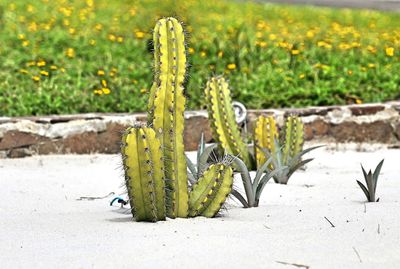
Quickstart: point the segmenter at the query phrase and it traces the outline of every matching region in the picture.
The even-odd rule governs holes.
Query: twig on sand
[[[377,233],[380,234],[380,224],[378,224],[378,226]]]
[[[309,269],[310,267],[311,266],[294,263],[290,263],[281,261],[276,261],[276,263],[279,263],[284,265],[288,265],[295,266],[295,267]]]
[[[364,213],[366,213],[366,203],[364,203]]]
[[[360,262],[361,264],[362,262],[361,258],[358,252],[354,246],[353,249],[357,256]]]
[[[82,196],[79,198],[75,200],[77,200],[81,201],[82,200],[86,200],[90,201],[100,199],[104,199],[110,196],[115,195],[115,193],[114,192],[110,192],[110,193],[104,196],[100,197],[83,196]]]
[[[268,229],[272,229],[271,228],[264,224],[263,226]]]
[[[324,217],[330,224],[334,229],[335,226],[328,218],[324,216]]]

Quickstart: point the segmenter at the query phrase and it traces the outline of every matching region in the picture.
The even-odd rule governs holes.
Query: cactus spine
[[[285,126],[285,142],[283,150],[283,163],[287,165],[288,161],[297,155],[301,152],[303,148],[304,138],[304,126],[301,120],[298,116],[292,115],[294,116],[290,116],[286,119]]]
[[[175,18],[165,18],[159,20],[154,30],[154,41],[155,69],[156,73],[149,102],[149,118],[163,146],[164,163],[167,192],[167,215],[172,218],[177,217],[187,217],[188,213],[188,189],[186,163],[183,140],[185,98],[183,94],[183,83],[185,78],[186,68],[186,58],[183,27]]]
[[[257,164],[258,168],[262,166],[267,160],[266,156],[259,148],[265,148],[271,153],[275,152],[275,140],[279,138],[279,134],[277,130],[276,122],[273,116],[269,116],[267,117],[263,116],[259,116],[256,122],[256,125],[254,131],[254,147]]]
[[[209,117],[211,121],[211,127],[215,138],[227,152],[227,154],[231,154],[240,158],[244,161],[247,166],[252,167],[252,160],[246,145],[242,139],[240,131],[237,124],[236,124],[234,112],[228,84],[223,77],[212,77],[207,83],[205,93]]]
[[[128,128],[122,139],[122,152],[125,171],[125,182],[130,200],[132,211],[136,221],[150,221],[154,222],[160,220],[165,220],[166,216],[165,199],[165,188],[163,166],[160,141],[156,138],[156,134],[153,129],[145,127],[134,127]]]
[[[207,217],[214,217],[219,211],[232,189],[233,179],[233,171],[231,167],[221,163],[210,165],[208,168],[193,187],[189,197],[189,216],[194,217],[199,215]]]

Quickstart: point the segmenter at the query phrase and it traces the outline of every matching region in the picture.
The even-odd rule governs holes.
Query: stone
[[[391,125],[389,122],[379,121],[374,122],[361,124],[353,122],[343,122],[340,124],[332,124],[329,130],[329,135],[333,137],[337,142],[372,142],[389,143],[393,138],[393,130]]]
[[[97,147],[98,152],[112,154],[118,153],[120,152],[120,148],[122,133],[130,126],[116,123],[108,123],[107,126],[106,131],[104,132],[99,133],[97,139]]]
[[[14,148],[10,150],[9,151],[7,155],[8,158],[22,158],[31,156],[35,153],[33,151],[28,148]]]
[[[210,142],[212,139],[212,135],[210,126],[206,117],[202,116],[193,116],[191,117],[190,117],[185,120],[184,137],[185,150],[188,151],[193,151],[197,150],[198,146],[198,142],[200,141],[202,131],[204,135],[205,142]]]
[[[399,143],[400,141],[400,122],[398,123],[394,126],[394,133]]]
[[[98,152],[97,147],[98,149],[97,140],[97,133],[93,132],[86,132],[88,133],[84,133],[72,135],[62,140],[63,147],[62,152],[65,153],[86,154],[88,154]]]
[[[350,106],[349,108],[352,113],[353,117],[354,116],[371,115],[376,113],[385,109],[385,106],[381,105],[365,105],[361,106]]]
[[[329,124],[324,121],[321,119],[317,119],[313,121],[308,123],[305,123],[304,125],[304,129],[305,135],[304,139],[307,140],[312,140],[313,138],[325,136],[328,134],[329,130]]]
[[[0,142],[0,150],[10,149],[24,147],[36,144],[42,141],[50,140],[49,139],[49,138],[35,134],[16,130],[12,130],[6,132]]]

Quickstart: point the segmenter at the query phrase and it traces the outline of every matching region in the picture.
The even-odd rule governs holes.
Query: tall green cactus
[[[194,217],[199,215],[207,217],[214,217],[219,211],[221,207],[232,190],[233,180],[233,171],[231,167],[221,163],[219,163],[210,165],[208,168],[200,178],[198,182],[193,185],[189,198],[189,216]]]
[[[272,116],[264,117],[266,116],[259,116],[256,122],[256,125],[254,129],[254,150],[258,168],[262,166],[267,160],[265,155],[260,148],[268,149],[270,152],[275,152],[275,139],[279,139],[279,135],[274,117]]]
[[[160,220],[165,220],[166,216],[165,199],[165,188],[162,158],[160,141],[156,138],[156,134],[153,129],[146,127],[133,127],[127,129],[122,138],[122,145],[121,154],[122,152],[125,171],[125,182],[130,200],[131,209],[136,221],[150,221],[154,222]]]
[[[208,112],[214,137],[217,141],[221,143],[222,148],[226,150],[227,154],[231,154],[240,158],[244,161],[247,166],[251,167],[253,163],[249,152],[247,146],[243,140],[242,140],[240,131],[235,119],[235,115],[230,94],[229,86],[223,77],[212,77],[207,83],[205,90],[205,96],[206,96]]]
[[[154,68],[156,72],[154,82],[151,90],[149,104],[149,118],[163,146],[164,165],[167,191],[167,215],[172,218],[179,217],[187,217],[188,213],[188,189],[186,163],[183,139],[185,99],[183,92],[183,83],[185,78],[186,66],[185,38],[183,29],[180,23],[174,18],[165,18],[158,21],[154,30],[154,46],[155,66]]]
[[[304,126],[301,120],[298,116],[292,115],[286,119],[284,131],[285,135],[285,141],[283,151],[283,163],[287,165],[288,161],[297,155],[303,150],[304,138]]]

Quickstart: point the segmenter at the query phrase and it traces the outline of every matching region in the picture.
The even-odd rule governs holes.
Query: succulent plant
[[[204,172],[196,183],[192,187],[189,198],[189,216],[193,217],[197,216],[214,217],[219,211],[228,196],[231,192],[233,183],[233,171],[229,164],[220,161],[219,163],[211,164]]]
[[[366,186],[361,183],[360,181],[356,180],[358,184],[363,191],[365,195],[367,198],[368,202],[378,202],[380,198],[376,199],[376,189],[379,176],[381,169],[383,165],[384,159],[377,165],[377,166],[372,174],[371,169],[367,174],[362,164],[361,166],[365,182],[366,182]]]
[[[121,151],[123,158],[125,177],[125,183],[128,193],[132,213],[136,221],[149,221],[154,222],[160,220],[165,220],[166,216],[165,198],[165,184],[163,166],[163,159],[161,153],[161,144],[154,130],[147,127],[135,126],[127,129],[122,138],[122,146]]]
[[[279,135],[275,119],[272,115],[267,117],[263,116],[259,116],[256,121],[254,131],[254,149],[257,165],[258,168],[267,161],[267,157],[265,155],[261,150],[261,148],[266,149],[271,152],[275,152],[275,139],[279,139]]]
[[[210,123],[214,139],[219,142],[223,149],[229,154],[240,157],[248,167],[253,167],[254,161],[248,150],[246,143],[242,139],[240,131],[236,121],[231,98],[231,94],[228,83],[221,75],[210,79],[207,83],[205,90],[205,94]]]
[[[183,93],[184,91],[183,84],[185,79],[186,69],[186,62],[185,39],[183,28],[179,22],[174,18],[168,18],[160,19],[157,23],[154,30],[154,65],[155,73],[153,85],[150,92],[148,111],[149,109],[148,118],[163,146],[162,149],[167,190],[167,215],[171,218],[188,216],[188,188],[186,166],[186,161],[184,151],[183,135],[184,125],[184,112],[186,99]]]
[[[258,207],[260,198],[265,186],[269,180],[286,167],[281,167],[272,171],[267,167],[272,163],[272,158],[270,158],[260,167],[259,167],[253,180],[252,180],[248,169],[243,161],[237,157],[231,156],[233,164],[235,162],[235,167],[240,173],[246,196],[246,200],[237,190],[232,190],[232,195],[240,201],[245,208],[254,207]]]
[[[307,153],[322,146],[316,146],[303,150],[304,134],[304,126],[299,117],[295,116],[289,116],[286,120],[285,124],[283,145],[281,145],[278,132],[276,130],[275,120],[272,118],[267,118],[267,120],[258,120],[255,130],[255,144],[257,157],[256,158],[261,164],[263,159],[257,155],[264,154],[264,158],[271,158],[271,162],[270,169],[277,170],[279,171],[273,176],[275,183],[287,184],[289,179],[296,170],[313,160],[312,158],[303,160],[302,156]],[[271,142],[273,139],[273,145]]]

